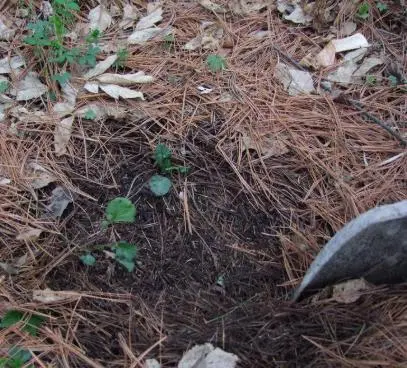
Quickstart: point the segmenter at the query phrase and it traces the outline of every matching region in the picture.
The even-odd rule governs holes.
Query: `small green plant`
[[[367,84],[371,86],[375,85],[377,81],[376,77],[373,75],[366,75],[365,79]]]
[[[25,367],[30,368],[34,368],[34,366],[32,365],[27,366],[26,363],[29,362],[32,356],[30,352],[21,348],[17,346],[13,346],[7,353],[7,356],[3,357],[0,357],[0,368],[20,368]]]
[[[2,94],[6,92],[8,90],[9,86],[9,82],[7,81],[0,81],[0,94]]]
[[[124,223],[131,223],[135,222],[136,214],[136,208],[134,204],[128,199],[124,197],[117,197],[109,202],[106,208],[105,215],[106,220],[103,221],[102,225],[105,229],[109,224]]]
[[[124,68],[126,63],[129,56],[129,54],[128,50],[124,48],[120,48],[117,53],[117,58],[114,64],[115,67],[120,68]]]
[[[44,317],[38,315],[32,314],[29,318],[22,312],[14,310],[10,310],[1,318],[0,328],[7,328],[20,323],[22,324],[22,331],[26,332],[32,336],[36,336],[39,328],[44,321]]]
[[[84,264],[88,266],[92,266],[96,263],[96,259],[92,254],[88,253],[89,254],[82,255],[80,258],[80,259],[82,262]]]
[[[135,267],[135,259],[137,255],[138,250],[135,244],[131,244],[124,241],[121,241],[113,245],[112,249],[115,255],[115,260],[125,268],[128,272],[132,272]]]
[[[174,47],[175,37],[173,34],[169,34],[165,36],[164,35],[163,41],[164,39],[164,46],[167,50],[171,51]]]
[[[163,196],[167,194],[170,191],[172,184],[171,180],[164,176],[160,175],[153,175],[150,179],[148,183],[150,189],[155,196]]]
[[[376,6],[380,13],[384,13],[385,12],[388,10],[388,6],[386,4],[379,1],[379,2],[376,3]]]
[[[189,171],[188,167],[173,165],[171,158],[172,158],[172,153],[170,149],[164,144],[158,144],[154,152],[155,165],[159,168],[161,172],[165,173],[169,173],[175,171],[185,174]]]
[[[64,72],[64,73],[57,74],[52,77],[53,80],[57,81],[60,85],[61,87],[66,84],[70,80],[71,76],[72,75],[68,72]]]
[[[214,72],[215,73],[222,70],[226,69],[226,62],[225,58],[219,55],[215,54],[208,55],[206,62],[210,71]]]
[[[359,6],[357,13],[357,17],[361,18],[361,19],[365,20],[369,18],[370,8],[370,7],[369,3],[365,2]]]
[[[96,112],[94,110],[90,109],[89,109],[85,112],[84,117],[85,119],[90,120],[95,120],[97,116]]]

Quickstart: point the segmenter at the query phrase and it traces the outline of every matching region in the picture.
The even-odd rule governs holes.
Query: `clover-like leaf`
[[[92,266],[96,263],[96,259],[92,254],[88,253],[89,254],[82,255],[80,258],[81,262],[86,265],[88,266]]]
[[[106,218],[109,223],[132,223],[135,221],[136,213],[136,208],[134,204],[128,199],[124,197],[117,197],[109,202],[106,209]]]
[[[156,197],[157,196],[163,196],[167,194],[170,191],[172,184],[171,180],[161,175],[153,175],[150,179],[148,183],[150,189]]]

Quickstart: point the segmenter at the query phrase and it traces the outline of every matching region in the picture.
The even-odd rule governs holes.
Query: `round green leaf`
[[[128,199],[124,197],[117,197],[108,203],[106,210],[106,218],[109,223],[132,223],[135,221],[136,213],[136,208],[134,204]]]
[[[91,266],[95,264],[96,262],[96,260],[94,256],[89,253],[90,254],[82,255],[80,258],[80,259],[84,265]]]
[[[172,184],[171,180],[166,177],[159,175],[153,175],[148,182],[150,190],[154,193],[155,196],[162,196],[166,195],[169,191],[172,185]]]

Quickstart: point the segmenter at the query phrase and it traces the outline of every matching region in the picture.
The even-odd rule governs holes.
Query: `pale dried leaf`
[[[55,153],[58,157],[67,152],[67,146],[71,136],[73,127],[72,129],[74,118],[75,117],[71,116],[64,119],[57,123],[55,128],[54,135],[54,142]]]
[[[146,11],[147,9],[147,14],[150,14],[162,6],[162,1],[160,0],[152,0],[147,3]]]
[[[343,36],[348,36],[355,32],[357,28],[357,27],[356,23],[349,21],[343,23],[341,28],[341,32]]]
[[[118,86],[118,85],[109,84],[107,85],[100,85],[100,88],[107,94],[111,97],[115,99],[119,99],[120,97],[126,99],[138,98],[144,100],[144,96],[142,92],[133,90],[125,87]]]
[[[63,102],[60,102],[54,105],[53,110],[60,118],[65,117],[65,116],[70,114],[74,111],[76,103],[76,99],[78,92],[78,90],[70,83],[65,83],[62,87]]]
[[[292,0],[294,1],[286,0],[277,0],[277,8],[279,12],[283,14],[283,18],[297,24],[304,24],[304,25],[308,24],[312,21],[313,17],[305,12],[301,6],[300,0]]]
[[[33,241],[38,239],[42,232],[42,230],[40,229],[32,228],[28,228],[21,232],[17,235],[16,240],[25,241]]]
[[[155,26],[155,24],[159,22],[163,19],[162,16],[163,11],[162,8],[158,8],[151,13],[141,18],[136,25],[136,30],[142,30],[150,28]]]
[[[112,22],[112,17],[103,5],[98,5],[98,6],[89,11],[88,18],[90,22],[89,26],[91,30],[96,29],[97,29],[101,32],[105,31],[108,27],[109,28]]]
[[[209,11],[217,13],[222,13],[222,14],[227,12],[227,9],[220,5],[210,0],[199,0],[199,4]]]
[[[17,82],[15,86],[16,98],[17,101],[27,101],[39,97],[48,91],[48,87],[39,80],[37,73],[33,72],[29,72],[21,81]]]
[[[161,368],[161,364],[155,359],[147,359],[144,364],[143,368]]]
[[[56,180],[56,177],[52,175],[49,171],[39,164],[35,162],[31,162],[27,164],[27,166],[28,174],[30,178],[30,186],[34,189],[39,189],[45,187]]]
[[[98,82],[90,81],[91,82],[87,82],[84,86],[84,89],[91,93],[98,93],[99,91],[99,84]]]
[[[117,120],[122,119],[129,115],[127,110],[123,107],[116,105],[103,104],[93,103],[94,104],[89,104],[79,109],[74,114],[84,119],[89,109],[95,113],[95,121],[100,120],[109,117],[113,118]]]
[[[303,93],[307,94],[315,92],[311,73],[299,70],[282,63],[278,63],[275,68],[274,77],[282,83],[284,87],[284,89],[288,91],[289,95],[297,95]]]
[[[335,57],[336,53],[334,45],[330,42],[324,47],[324,49],[319,52],[316,57],[316,61],[318,66],[326,67],[335,64]]]
[[[104,60],[96,64],[94,68],[90,70],[84,75],[84,80],[88,80],[97,76],[103,73],[112,66],[117,59],[117,55],[115,54],[110,56],[109,56]]]
[[[216,368],[235,368],[237,363],[239,359],[236,355],[226,352],[219,348],[214,348],[212,344],[207,343],[202,345],[197,345],[193,347],[185,353],[181,359],[178,364],[178,368],[209,368],[207,367]]]
[[[384,64],[384,60],[380,58],[374,57],[368,57],[362,62],[361,66],[357,69],[353,75],[355,77],[362,77],[366,75],[371,69],[377,66]]]
[[[121,28],[126,29],[133,26],[134,21],[139,18],[139,13],[137,9],[133,5],[129,4],[125,4],[123,8],[123,16],[122,20],[119,24],[120,29]]]
[[[47,211],[47,215],[51,216],[53,218],[57,218],[61,216],[69,203],[73,202],[73,198],[70,192],[66,189],[61,186],[57,186],[52,192],[50,201],[50,205],[46,206]]]
[[[347,304],[352,303],[358,300],[363,293],[368,290],[371,289],[371,285],[363,279],[354,279],[338,284],[333,287],[333,293],[332,298],[339,303],[343,303]]]
[[[0,60],[0,74],[7,74],[12,72],[23,66],[25,66],[25,62],[23,58],[20,56],[14,56],[10,58],[6,57]]]
[[[141,30],[137,30],[130,35],[127,39],[127,43],[130,44],[142,44],[160,35],[162,37],[163,37],[172,33],[172,28],[170,27],[165,28],[153,27],[155,28],[150,28]]]
[[[357,34],[341,39],[336,39],[331,41],[335,49],[335,52],[342,52],[356,49],[368,47],[370,45],[369,44],[366,38],[360,33],[355,33]]]
[[[201,95],[202,94],[208,94],[212,92],[213,90],[212,88],[204,86],[205,85],[200,85],[202,86],[198,86],[197,88]]]
[[[43,290],[33,290],[33,300],[38,302],[45,303],[55,303],[64,301],[72,299],[72,296],[70,295],[65,292],[58,291],[54,291],[48,288],[47,288]]]
[[[4,21],[0,18],[0,40],[10,41],[14,36],[15,34],[15,30],[12,29],[7,26]]]
[[[253,13],[258,12],[267,7],[267,3],[266,1],[262,1],[256,0],[257,1],[241,0],[232,0],[230,6],[232,10],[235,14],[244,15],[249,15]]]
[[[0,177],[0,186],[2,186],[10,184],[12,181],[9,179],[4,177]]]
[[[40,11],[44,17],[45,18],[47,19],[48,18],[52,15],[53,15],[53,9],[51,3],[48,1],[42,1],[41,5],[40,6]]]
[[[145,73],[141,71],[136,73],[130,74],[119,74],[107,73],[100,75],[96,78],[99,82],[107,84],[114,84],[123,86],[127,86],[131,85],[136,84],[150,83],[154,81],[154,77],[149,75],[145,75]]]
[[[203,23],[201,27],[202,33],[194,38],[184,45],[184,49],[191,51],[201,47],[204,49],[210,49],[215,50],[220,47],[220,42],[224,34],[224,30],[216,24],[209,23]]]
[[[24,254],[24,255],[15,259],[12,263],[8,263],[0,262],[0,266],[4,271],[10,275],[16,275],[19,273],[19,269],[26,263],[27,259],[27,254]]]
[[[269,135],[266,136],[256,137],[253,138],[245,133],[242,133],[242,142],[246,150],[247,149],[252,149],[258,152],[258,154],[264,158],[275,156],[280,156],[285,154],[289,152],[289,148],[282,138],[275,136],[274,137]]]

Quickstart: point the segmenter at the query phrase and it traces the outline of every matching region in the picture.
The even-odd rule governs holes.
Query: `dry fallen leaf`
[[[52,175],[49,171],[39,164],[35,162],[29,162],[27,165],[28,175],[30,179],[30,186],[34,189],[39,189],[45,187],[52,182],[56,181],[56,177]]]
[[[380,65],[384,64],[384,60],[380,58],[374,57],[369,57],[365,59],[364,59],[362,63],[358,69],[354,72],[353,76],[356,77],[362,77],[366,75],[371,69],[379,65]]]
[[[139,13],[137,9],[133,5],[129,4],[125,4],[123,8],[123,16],[122,20],[119,24],[119,28],[126,29],[133,26],[134,21],[139,18]]]
[[[90,70],[83,76],[85,80],[88,80],[93,78],[103,73],[112,66],[117,59],[117,55],[115,54],[110,56],[109,56],[104,60],[96,64],[96,66]]]
[[[353,22],[349,21],[343,23],[341,28],[340,30],[342,35],[345,36],[349,36],[356,31],[357,27],[357,24]]]
[[[352,82],[353,78],[353,75],[358,68],[357,62],[361,60],[367,52],[367,48],[363,48],[347,53],[344,57],[344,62],[335,70],[327,75],[326,79],[330,81],[339,83],[343,85],[346,85]]]
[[[313,17],[310,15],[305,13],[301,5],[301,0],[277,0],[277,8],[279,12],[283,14],[283,18],[297,24],[304,24],[304,25],[308,24],[312,21]]]
[[[61,87],[63,99],[65,101],[57,103],[53,106],[53,111],[61,118],[72,113],[74,111],[76,103],[76,99],[78,92],[78,90],[70,83],[66,83]]]
[[[100,88],[107,94],[111,97],[115,99],[119,99],[120,97],[126,99],[139,98],[143,100],[144,100],[144,96],[142,92],[133,90],[125,87],[123,87],[116,85],[110,84],[106,84],[108,85],[100,85]]]
[[[7,74],[12,72],[23,66],[25,66],[25,62],[23,58],[19,56],[14,56],[10,58],[6,57],[0,60],[0,74]]]
[[[33,72],[29,72],[22,80],[18,81],[15,85],[15,90],[11,93],[16,95],[16,101],[27,101],[39,97],[48,91],[48,87],[39,80],[37,73]]]
[[[15,30],[12,29],[7,26],[4,21],[0,18],[0,40],[10,41],[13,37],[15,33]]]
[[[143,30],[137,30],[130,35],[127,39],[127,43],[130,44],[142,44],[146,42],[155,37],[159,36],[163,37],[168,35],[172,33],[172,27],[162,28],[156,27],[152,27],[154,28],[141,29]]]
[[[257,151],[258,154],[264,158],[283,155],[289,152],[289,149],[284,140],[276,136],[272,136],[268,135],[259,137],[251,137],[245,133],[242,133],[242,142],[245,149],[251,149]]]
[[[210,0],[199,0],[199,4],[209,11],[217,13],[226,13],[227,11],[224,7]]]
[[[282,63],[278,63],[275,68],[274,76],[277,80],[283,84],[285,90],[287,90],[289,94],[293,96],[303,93],[307,94],[315,92],[315,91],[311,74],[308,72],[302,71],[292,67],[287,66],[287,65]]]
[[[178,368],[235,368],[237,363],[239,359],[236,355],[226,352],[219,348],[214,348],[212,344],[208,343],[201,345],[196,345],[186,352],[181,359],[178,364]]]
[[[33,290],[33,300],[38,302],[47,303],[55,303],[72,299],[72,295],[69,295],[69,293],[62,291],[54,291],[48,288],[47,288],[43,290]]]
[[[100,75],[96,78],[99,82],[107,84],[114,84],[124,86],[132,85],[135,84],[150,83],[154,81],[154,77],[149,75],[144,75],[146,74],[141,71],[136,73],[130,74],[117,74],[107,73]]]
[[[141,18],[136,25],[136,30],[142,30],[150,28],[155,26],[155,24],[159,22],[163,19],[162,16],[162,12],[163,14],[162,8],[158,8],[149,14]]]
[[[0,186],[2,186],[10,184],[12,182],[9,178],[1,177],[0,178]]]
[[[354,279],[338,284],[333,287],[333,293],[332,298],[339,303],[343,303],[347,304],[352,303],[358,300],[364,291],[371,289],[371,285],[363,279]]]
[[[68,190],[61,186],[57,186],[52,192],[50,203],[46,208],[47,210],[47,214],[53,218],[61,217],[64,211],[69,203],[73,202],[73,198],[71,194]]]
[[[348,51],[361,48],[365,48],[369,46],[368,42],[364,36],[360,33],[341,39],[335,39],[330,41],[324,48],[316,57],[317,63],[321,66],[326,67],[335,64],[335,53],[341,52]]]
[[[86,84],[82,87],[86,90],[91,93],[98,93],[99,91],[99,83],[97,82],[91,81],[86,83],[84,83]]]
[[[79,109],[75,113],[75,115],[85,119],[86,115],[90,110],[94,112],[95,116],[94,120],[99,120],[108,117],[114,118],[115,120],[119,120],[129,116],[130,115],[127,109],[123,107],[119,106],[115,104],[108,104],[92,103],[94,104],[89,104]],[[144,116],[140,116],[141,119]]]
[[[161,368],[161,364],[155,359],[147,359],[144,364],[143,368]]]
[[[201,34],[197,36],[184,45],[184,49],[189,50],[194,50],[201,47],[204,49],[210,49],[215,50],[220,47],[220,42],[224,34],[224,30],[216,24],[209,22],[204,22],[201,27]]]
[[[18,234],[16,238],[16,240],[29,241],[33,241],[38,239],[42,232],[42,230],[40,229],[32,228],[28,228]]]
[[[88,15],[88,19],[90,22],[89,26],[91,30],[96,29],[97,29],[101,32],[105,31],[108,27],[109,28],[112,22],[112,18],[108,11],[107,11],[103,5],[98,5],[90,11]]]
[[[57,156],[61,156],[67,152],[67,145],[70,139],[72,132],[72,126],[75,117],[71,116],[64,119],[57,123],[55,128],[54,135],[54,143],[55,153]]]
[[[4,271],[10,275],[16,275],[19,273],[19,269],[26,263],[27,259],[27,254],[24,254],[24,255],[15,259],[12,263],[8,263],[0,262],[0,266]]]
[[[267,5],[268,5],[266,1],[262,1],[256,0],[257,1],[245,0],[234,0],[230,2],[230,6],[232,10],[235,14],[244,15],[249,15],[253,13],[258,12],[267,7]]]

